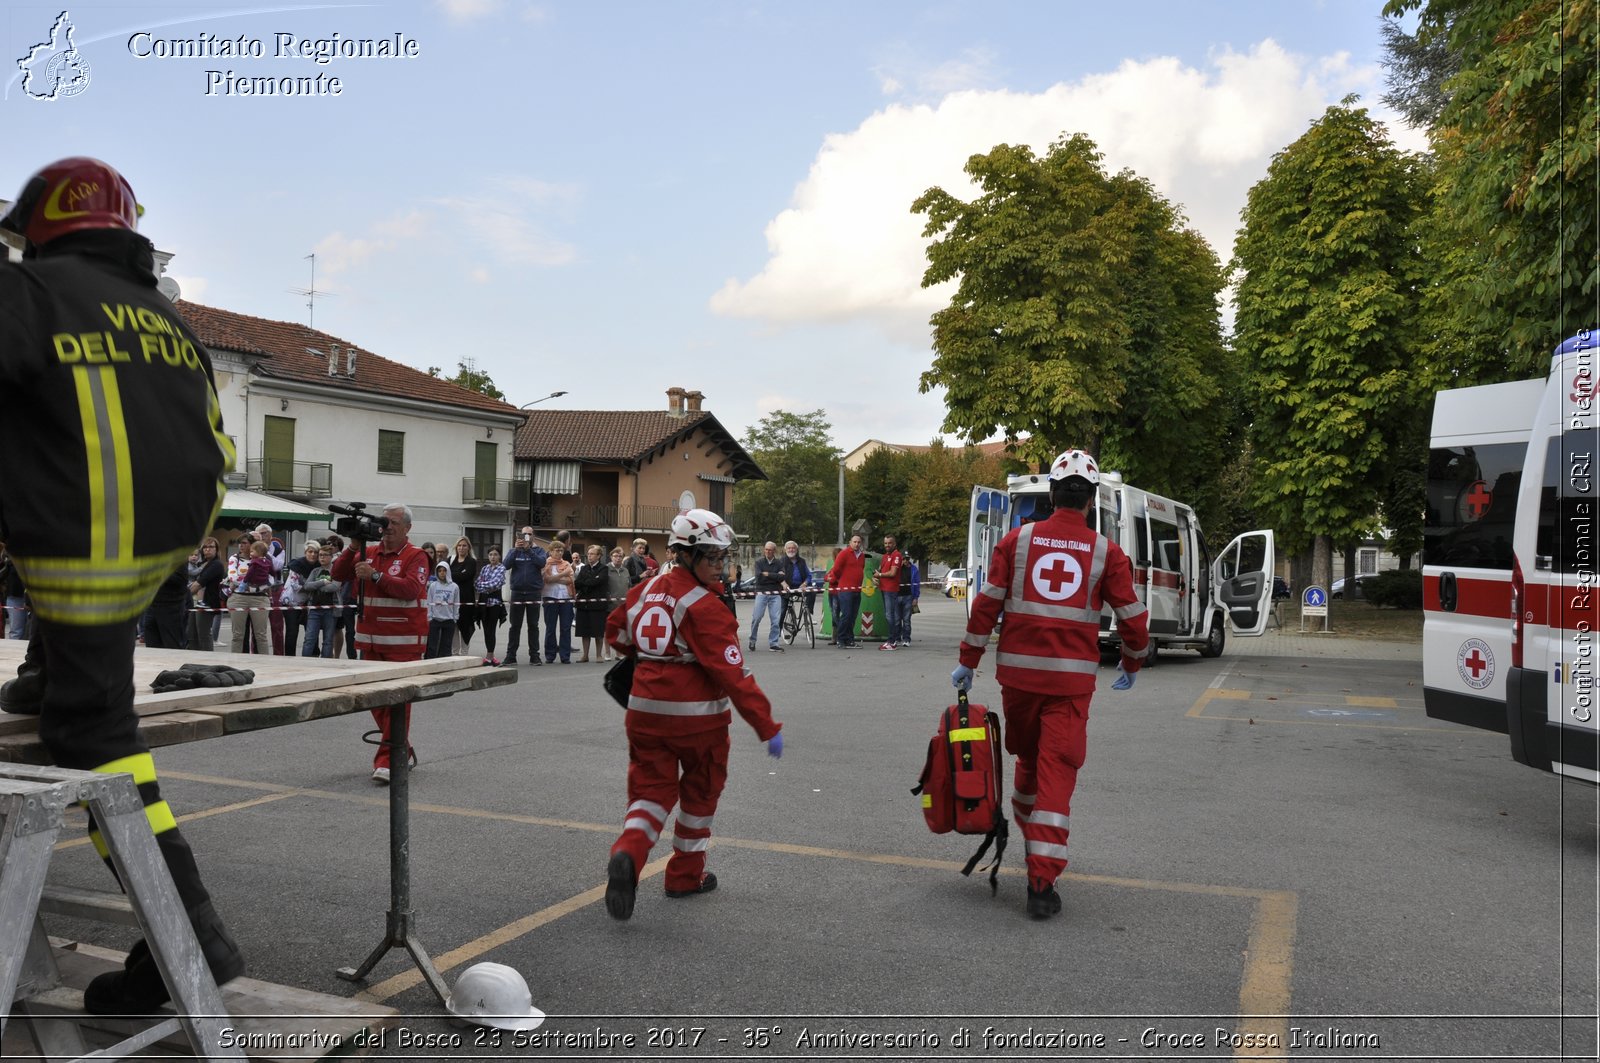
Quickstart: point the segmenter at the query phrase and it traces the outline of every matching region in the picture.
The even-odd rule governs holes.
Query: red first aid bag
[[[930,740],[925,764],[918,785],[910,791],[919,797],[927,826],[935,833],[985,834],[983,843],[961,872],[969,876],[992,844],[995,848],[994,862],[989,866],[991,891],[996,892],[998,871],[1008,836],[1008,822],[1003,814],[1000,789],[1003,776],[1001,727],[998,715],[982,706],[969,704],[966,691],[959,692],[958,703],[943,710],[937,734]]]

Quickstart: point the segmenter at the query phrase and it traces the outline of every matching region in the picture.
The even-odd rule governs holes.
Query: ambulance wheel
[[[1206,643],[1200,649],[1200,655],[1205,658],[1219,658],[1223,652],[1226,641],[1226,620],[1220,615],[1214,618],[1212,628]]]

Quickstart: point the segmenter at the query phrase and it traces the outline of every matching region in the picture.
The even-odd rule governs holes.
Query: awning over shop
[[[581,490],[581,468],[579,462],[555,461],[546,461],[542,460],[535,463],[532,480],[532,490],[534,494],[563,494],[568,495],[579,494]]]
[[[333,516],[325,509],[306,505],[265,493],[233,488],[228,488],[225,494],[221,511],[219,516],[229,518],[259,518],[269,521],[327,521]]]

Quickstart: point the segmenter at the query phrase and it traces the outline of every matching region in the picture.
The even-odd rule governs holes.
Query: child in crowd
[[[435,567],[435,577],[428,587],[429,633],[425,658],[442,657],[450,653],[459,616],[459,587],[452,581],[449,563],[441,561]]]

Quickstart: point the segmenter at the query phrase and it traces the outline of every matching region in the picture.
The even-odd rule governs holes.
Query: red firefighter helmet
[[[70,157],[50,164],[29,178],[17,200],[0,222],[0,227],[19,234],[33,246],[41,246],[72,232],[101,229],[135,229],[142,210],[128,181],[114,168],[99,160],[86,157]]]

